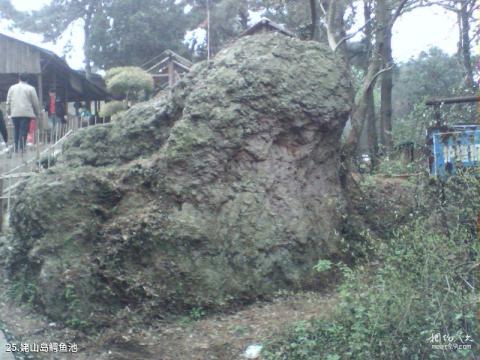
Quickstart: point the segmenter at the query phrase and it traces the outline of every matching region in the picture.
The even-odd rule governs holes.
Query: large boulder
[[[11,215],[14,249],[8,264],[12,280],[33,292],[36,303],[51,317],[78,325],[87,322],[102,323],[122,308],[148,315],[182,311],[191,307],[215,308],[268,296],[280,289],[306,288],[320,285],[311,267],[321,258],[342,257],[340,233],[345,204],[339,180],[339,142],[349,111],[349,82],[330,50],[315,42],[302,41],[277,34],[264,34],[241,38],[222,51],[210,62],[197,65],[166,97],[133,107],[112,124],[88,128],[78,132],[66,145],[62,162],[46,172],[31,178],[20,186]]]

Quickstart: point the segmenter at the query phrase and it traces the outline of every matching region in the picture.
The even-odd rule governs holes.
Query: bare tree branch
[[[364,30],[367,25],[374,19],[372,18],[370,18],[365,24],[356,31],[355,32],[344,37],[338,42],[333,50],[335,52],[340,45],[346,41],[347,41],[355,36],[360,32]]]
[[[395,65],[392,65],[379,71],[375,74],[373,76],[370,81],[367,85],[366,89],[368,89],[374,84],[376,80],[380,75],[393,69]]]
[[[393,16],[391,20],[391,22],[390,26],[394,26],[393,25],[397,19],[401,14],[403,9],[409,0],[402,0],[398,6],[397,7]]]

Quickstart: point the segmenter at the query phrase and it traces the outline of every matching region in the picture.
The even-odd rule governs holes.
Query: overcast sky
[[[411,13],[407,13],[397,20],[393,30],[393,56],[398,61],[405,61],[417,55],[422,51],[434,46],[438,46],[452,55],[456,50],[457,36],[456,19],[455,15],[437,7],[431,7],[416,10]],[[66,57],[70,66],[76,69],[83,68],[83,34],[81,21],[74,24],[67,31],[57,44],[50,44],[42,43],[42,35],[31,34],[8,30],[8,23],[0,21],[0,31],[23,40],[49,49],[62,56],[66,44],[70,43],[73,49]],[[20,11],[37,10],[50,0],[12,0],[13,5]]]

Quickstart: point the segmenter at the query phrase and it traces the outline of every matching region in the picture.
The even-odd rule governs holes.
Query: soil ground
[[[315,317],[324,317],[329,315],[336,299],[332,293],[318,293],[310,292],[281,294],[275,300],[268,302],[259,302],[228,313],[205,315],[199,310],[187,316],[169,320],[163,320],[146,327],[140,324],[118,323],[94,336],[60,326],[35,312],[31,307],[13,302],[8,295],[8,282],[3,274],[0,274],[0,329],[5,331],[8,343],[15,343],[20,347],[22,342],[30,345],[55,343],[76,344],[79,351],[74,353],[44,352],[15,352],[15,359],[56,360],[64,359],[87,360],[224,360],[246,359],[242,356],[249,345],[260,344],[272,336],[280,332],[293,323],[299,321],[307,321]],[[7,349],[1,348],[0,355],[1,360]],[[3,264],[0,258],[0,269]]]

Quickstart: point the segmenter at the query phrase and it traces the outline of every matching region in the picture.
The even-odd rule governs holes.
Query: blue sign
[[[432,175],[444,177],[450,174],[455,174],[459,169],[477,167],[480,163],[480,126],[476,125],[456,125],[448,127],[444,126],[429,129],[427,144],[431,146],[430,163],[430,171]]]

